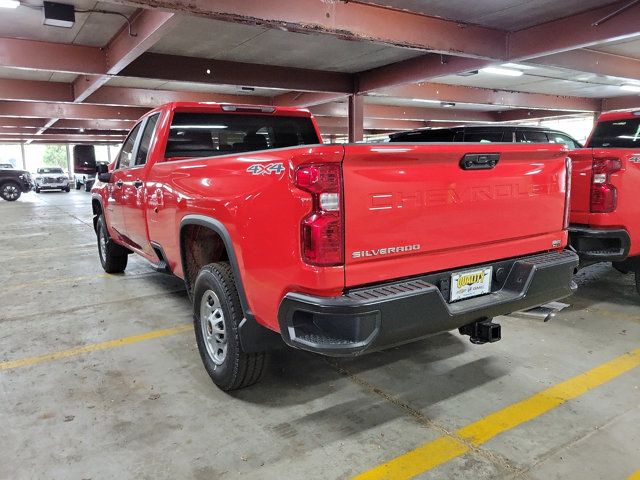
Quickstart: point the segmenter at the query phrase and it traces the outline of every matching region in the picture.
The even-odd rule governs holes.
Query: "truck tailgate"
[[[492,144],[440,144],[346,145],[343,163],[344,186],[346,286],[361,285],[428,272],[440,271],[555,249],[566,244],[567,237],[564,228],[566,193],[566,151],[558,145]],[[485,169],[463,169],[460,161],[468,154],[500,154],[497,166]]]

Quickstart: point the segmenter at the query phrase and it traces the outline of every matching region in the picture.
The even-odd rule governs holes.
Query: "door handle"
[[[497,164],[500,158],[500,154],[492,154],[468,154],[464,155],[460,162],[460,167],[465,170],[471,170],[490,169],[494,168]]]
[[[139,179],[136,179],[133,184],[135,188],[139,188],[143,186],[143,182]]]
[[[123,181],[121,180],[117,180],[115,184],[118,188],[122,188],[123,184]]]

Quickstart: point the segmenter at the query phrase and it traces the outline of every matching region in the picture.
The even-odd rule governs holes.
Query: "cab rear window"
[[[597,124],[588,146],[594,148],[606,148],[610,147],[619,148],[640,148],[640,119],[624,119],[626,120],[607,121],[601,122]]]
[[[218,114],[175,112],[173,119],[165,153],[165,158],[188,157],[203,157],[302,145],[317,144],[321,142],[309,117],[295,117],[236,114]]]

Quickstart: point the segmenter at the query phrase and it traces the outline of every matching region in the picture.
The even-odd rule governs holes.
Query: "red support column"
[[[349,96],[348,106],[349,130],[348,137],[349,135],[349,142],[363,141],[364,123],[364,96],[355,94]]]

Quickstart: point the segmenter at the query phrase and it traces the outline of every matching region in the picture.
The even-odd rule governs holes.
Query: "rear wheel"
[[[4,200],[9,201],[16,201],[21,195],[21,190],[19,185],[12,181],[3,183],[0,187],[0,195]]]
[[[85,184],[85,190],[86,192],[90,192],[92,188],[93,184],[93,182],[86,181]]]
[[[126,268],[128,260],[128,255],[122,247],[114,243],[112,239],[110,239],[104,218],[101,214],[97,221],[96,230],[98,243],[98,247],[100,259],[103,269],[108,273],[122,273]]]
[[[75,188],[76,190],[80,190],[81,188],[81,184],[77,179],[75,182]]]
[[[206,370],[213,381],[221,390],[228,391],[238,389],[252,385],[260,380],[264,372],[267,359],[267,352],[245,353],[240,342],[239,325],[244,317],[232,271],[227,262],[208,264],[201,269],[196,279],[193,290],[194,314],[194,327],[198,348]]]

